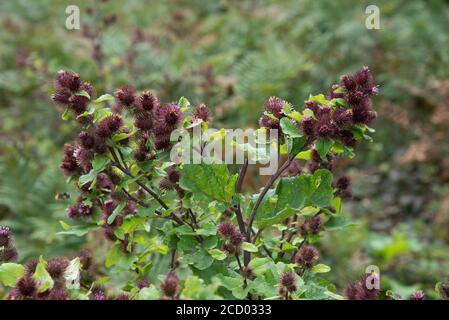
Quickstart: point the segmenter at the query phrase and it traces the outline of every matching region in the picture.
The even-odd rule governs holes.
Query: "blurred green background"
[[[419,287],[432,297],[434,284],[449,275],[449,39],[449,1],[326,1],[308,0],[286,1],[173,1],[81,1],[17,0],[0,2],[0,223],[14,229],[22,260],[43,254],[47,257],[70,254],[91,243],[95,239],[55,235],[61,228],[58,220],[65,219],[65,208],[72,200],[57,201],[54,196],[60,192],[73,192],[58,169],[62,145],[73,138],[72,125],[61,121],[59,112],[51,102],[52,78],[59,69],[71,69],[96,86],[98,93],[111,93],[119,86],[130,83],[140,89],[149,88],[164,102],[185,96],[193,103],[205,102],[213,111],[214,125],[230,128],[256,126],[266,97],[277,95],[300,107],[309,94],[324,92],[343,74],[353,72],[368,64],[380,86],[380,94],[375,100],[375,108],[379,114],[374,143],[360,149],[353,161],[339,163],[338,170],[347,170],[353,179],[354,198],[345,206],[359,223],[358,227],[328,235],[320,245],[322,259],[334,268],[329,276],[340,288],[357,278],[370,263],[380,268],[383,285],[405,295]],[[67,30],[65,8],[73,3],[80,7],[81,30]],[[380,10],[380,30],[370,30],[365,27],[367,5],[377,5]],[[249,181],[249,187],[256,187],[258,181]]]

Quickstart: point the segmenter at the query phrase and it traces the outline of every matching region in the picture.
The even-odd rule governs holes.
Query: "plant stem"
[[[248,158],[245,158],[243,166],[241,168],[236,185],[236,191],[237,193],[241,193],[244,179],[247,169],[248,165]],[[245,224],[243,218],[243,216],[241,210],[241,206],[239,202],[235,211],[235,212],[240,231],[243,234],[245,234]]]
[[[279,177],[289,166],[295,157],[297,155],[290,155],[286,162],[279,168],[275,174],[271,176],[259,196],[254,206],[250,216],[246,233],[246,238],[247,242],[251,242],[251,235],[252,225],[256,216],[259,207],[263,199],[268,191]],[[245,251],[244,254],[244,261],[246,267],[250,260],[250,253]]]

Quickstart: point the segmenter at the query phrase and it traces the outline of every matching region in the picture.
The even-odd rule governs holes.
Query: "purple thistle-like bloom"
[[[169,135],[161,135],[163,136],[159,136],[155,137],[154,144],[155,149],[158,150],[164,150],[169,148],[171,144]]]
[[[25,297],[31,297],[35,293],[37,286],[36,282],[35,282],[31,276],[26,275],[22,277],[17,281],[16,286],[20,294]]]
[[[11,244],[7,246],[3,248],[4,249],[0,251],[0,262],[13,262],[18,260],[19,254],[17,248],[13,246]]]
[[[11,237],[11,232],[9,228],[8,227],[0,226],[0,247],[7,246],[9,245]]]
[[[304,235],[313,234],[317,234],[321,231],[322,225],[322,221],[321,217],[317,216],[306,219],[304,222],[299,228],[301,235],[306,236]]]
[[[347,190],[349,187],[351,182],[349,177],[347,176],[343,176],[339,178],[338,179],[335,185],[336,187],[337,188],[341,190]]]
[[[64,288],[59,287],[55,287],[51,289],[46,299],[49,300],[69,300],[69,296],[66,289]]]
[[[161,288],[165,296],[173,298],[176,296],[179,289],[179,279],[174,271],[170,271],[172,272],[169,272],[163,283],[161,284]]]
[[[317,249],[312,246],[305,246],[300,249],[300,251],[296,254],[295,258],[295,262],[298,264],[303,266],[307,268],[311,268],[315,263],[318,258],[318,253]]]
[[[279,119],[283,117],[284,116],[283,111],[283,107],[286,102],[283,100],[277,97],[271,96],[265,103],[265,110],[273,115],[277,118]]]
[[[129,107],[134,104],[134,103],[136,99],[135,93],[135,89],[134,88],[129,86],[125,86],[118,90],[115,95],[116,96],[116,100],[119,106]]]
[[[220,222],[217,227],[217,232],[221,237],[229,239],[235,232],[236,234],[236,227],[229,221],[223,221],[225,222]]]
[[[69,260],[66,258],[62,257],[59,257],[49,260],[46,269],[50,275],[54,280],[60,279],[63,275],[65,271],[69,264]]]
[[[195,109],[192,114],[193,121],[201,119],[205,122],[208,122],[210,118],[210,114],[208,109],[205,104],[199,104]]]
[[[232,234],[230,238],[230,242],[233,246],[238,247],[245,241],[245,236],[239,231],[235,231],[234,234]]]
[[[316,120],[311,117],[306,117],[302,120],[301,125],[301,127],[304,134],[309,136],[313,136],[315,134],[314,132],[315,128]]]
[[[95,145],[95,138],[93,134],[89,132],[85,131],[81,131],[79,135],[79,139],[82,146],[87,149],[92,149]]]
[[[424,295],[423,291],[416,291],[412,293],[410,297],[411,300],[424,300],[425,295]]]
[[[169,180],[173,183],[177,183],[180,179],[181,175],[179,171],[173,168],[170,168],[167,172],[167,176]]]
[[[158,107],[159,103],[156,97],[149,92],[150,91],[144,91],[141,96],[139,96],[136,100],[136,106],[139,111],[150,111],[154,110]]]
[[[150,282],[146,279],[141,279],[136,283],[136,287],[139,289],[147,288],[150,287]]]
[[[111,179],[106,173],[102,172],[103,173],[98,174],[96,180],[96,185],[98,189],[105,189],[110,191],[114,189],[114,185]]]
[[[182,114],[179,105],[175,103],[169,103],[167,104],[161,105],[157,110],[157,118],[166,126],[170,128],[172,128],[176,126],[180,121],[182,117]]]
[[[289,292],[294,292],[297,290],[295,278],[294,274],[290,272],[286,272],[282,274],[280,278],[280,283],[283,288]]]
[[[75,146],[70,144],[66,144],[65,146],[64,144],[63,158],[60,167],[62,170],[65,176],[69,176],[77,172],[79,167],[78,166],[75,156],[74,157]]]
[[[280,123],[278,119],[274,119],[267,115],[263,115],[260,119],[259,122],[260,126],[270,129],[274,129],[281,130]]]
[[[56,86],[60,88],[66,88],[72,91],[72,92],[76,92],[79,91],[81,84],[81,80],[79,75],[75,73],[63,70],[61,70],[57,73],[56,80]]]
[[[92,289],[90,294],[89,297],[90,300],[107,300],[107,298],[103,288],[99,286],[94,286]]]
[[[93,156],[92,152],[80,145],[79,145],[77,146],[76,146],[74,151],[73,154],[75,158],[76,162],[80,168],[82,168],[85,172],[89,172],[92,168],[92,164],[91,162],[93,158]]]
[[[72,94],[69,89],[63,88],[59,89],[58,89],[51,97],[54,102],[64,105],[66,105],[70,102],[70,98],[72,95]]]
[[[98,125],[96,131],[97,135],[102,138],[107,138],[111,136],[114,132],[118,131],[123,124],[123,121],[120,115],[116,114],[109,116],[102,120]]]
[[[152,129],[153,125],[153,121],[152,116],[150,113],[146,112],[144,113],[140,113],[136,115],[134,122],[135,127],[139,129],[144,131]]]
[[[370,289],[367,286],[367,279],[369,275],[364,275],[361,280],[358,281],[347,286],[345,290],[345,294],[348,299],[353,300],[373,300],[377,299],[379,294],[379,290],[374,287]]]

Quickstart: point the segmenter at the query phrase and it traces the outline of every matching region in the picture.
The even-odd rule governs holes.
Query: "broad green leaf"
[[[341,214],[337,215],[334,215],[330,217],[328,221],[324,224],[324,227],[328,230],[337,230],[352,226],[357,226],[358,224],[345,215]]]
[[[243,250],[244,250],[248,252],[258,252],[258,250],[257,246],[251,243],[247,242],[243,242],[241,246]]]
[[[310,271],[314,273],[326,273],[330,271],[331,269],[330,267],[324,264],[318,264],[314,266],[313,266]]]
[[[298,137],[302,137],[302,135],[300,132],[298,127],[288,118],[285,117],[280,120],[280,125],[282,129],[283,133],[287,134],[288,135],[293,138]]]
[[[218,261],[224,260],[227,256],[225,252],[218,249],[210,249],[212,250],[208,250],[208,253],[216,260],[220,260]]]
[[[329,152],[334,142],[332,139],[324,138],[320,138],[316,143],[316,149],[322,160],[326,160],[326,156]]]
[[[137,299],[140,300],[156,300],[160,298],[161,296],[161,294],[156,287],[152,284],[149,287],[141,289],[138,294]]]
[[[310,197],[311,202],[316,206],[320,207],[324,207],[330,205],[333,198],[333,194],[332,181],[333,180],[332,173],[329,171],[324,169],[320,169],[315,171],[311,178],[312,188],[313,186],[314,190]]]
[[[214,258],[207,252],[202,248],[198,248],[195,252],[189,255],[185,255],[184,259],[186,263],[191,264],[196,268],[200,270],[203,270],[209,268],[212,264],[214,260]]]
[[[253,271],[254,274],[257,275],[261,275],[265,273],[270,267],[270,262],[272,261],[268,258],[253,258],[248,265]]]
[[[47,271],[46,268],[47,263],[41,256],[39,259],[39,263],[37,264],[36,269],[33,275],[33,279],[35,280],[38,285],[38,292],[44,292],[52,288],[53,288],[54,282],[50,275]]]
[[[100,103],[106,101],[114,100],[114,97],[110,94],[104,94],[102,95],[98,98],[94,100],[94,103]]]
[[[210,199],[219,201],[223,203],[230,203],[235,192],[235,184],[237,179],[237,175],[231,176],[226,165],[224,164],[185,164],[182,169],[180,184],[183,188],[190,190],[194,193],[198,193]]]
[[[3,285],[11,287],[15,287],[15,285],[17,281],[20,277],[22,277],[25,272],[25,268],[22,265],[14,263],[2,263],[4,264],[0,264],[0,283],[3,283]]]

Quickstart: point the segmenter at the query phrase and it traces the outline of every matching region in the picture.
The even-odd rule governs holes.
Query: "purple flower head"
[[[50,275],[54,280],[61,279],[65,271],[69,264],[69,260],[67,258],[61,257],[57,257],[59,258],[54,258],[48,261],[48,265],[47,263],[46,269]]]
[[[261,127],[264,127],[270,129],[274,129],[281,130],[280,123],[278,119],[274,119],[267,115],[264,115],[260,118],[259,123]]]
[[[47,300],[69,300],[69,296],[66,289],[64,288],[59,287],[55,287],[51,289],[47,297]]]
[[[139,289],[147,288],[150,286],[150,282],[147,279],[143,278],[145,279],[141,279],[136,283],[136,287]]]
[[[100,286],[94,286],[91,291],[90,295],[89,296],[90,300],[107,300],[107,298],[104,290],[105,289]]]
[[[57,73],[56,80],[56,86],[59,88],[64,88],[68,89],[73,92],[75,92],[79,91],[81,84],[81,80],[79,75],[75,73],[68,71],[61,70]]]
[[[134,122],[135,127],[141,130],[146,131],[152,129],[153,125],[153,121],[152,116],[150,113],[146,112],[144,113],[140,113],[136,115]]]
[[[74,157],[78,166],[84,170],[82,171],[89,172],[92,168],[93,153],[82,146],[80,145],[79,145],[75,147],[73,154]]]
[[[314,132],[315,128],[316,120],[311,117],[306,117],[302,120],[301,125],[301,127],[304,134],[310,136],[312,136],[316,133]]]
[[[135,89],[134,88],[129,86],[125,86],[118,90],[115,95],[117,103],[119,106],[128,107],[128,108],[132,106],[136,99],[135,93]]]
[[[159,107],[158,112],[158,117],[166,126],[171,127],[175,127],[180,121],[182,117],[182,114],[178,104],[174,103],[168,103],[170,104],[165,104]]]
[[[412,293],[410,297],[411,300],[424,300],[425,295],[424,295],[423,291],[416,291]]]
[[[11,238],[11,232],[9,228],[8,227],[0,226],[0,247],[7,246],[9,245]]]
[[[345,294],[348,299],[353,300],[373,300],[377,299],[379,294],[379,290],[374,287],[372,288],[368,288],[367,283],[367,279],[369,275],[364,275],[360,280],[347,286],[345,290]]]
[[[37,284],[36,283],[31,276],[26,275],[22,277],[17,281],[16,286],[20,294],[25,297],[29,297],[33,296],[37,288]]]
[[[96,133],[99,137],[104,138],[108,138],[115,132],[119,130],[119,128],[123,125],[123,121],[120,115],[116,114],[109,116],[102,120],[98,125],[96,131]]]
[[[106,173],[102,172],[103,173],[98,174],[96,180],[96,185],[98,189],[105,189],[110,191],[114,189],[114,185],[110,177]]]
[[[136,102],[136,106],[139,111],[147,111],[149,112],[158,108],[159,103],[156,97],[149,92],[150,91],[146,91],[142,93],[142,95],[137,98]]]
[[[65,146],[64,144],[63,158],[60,167],[62,170],[65,176],[70,176],[78,171],[78,165],[75,156],[74,157],[75,146],[70,144],[66,144]]]
[[[1,263],[6,262],[13,262],[18,260],[19,255],[18,251],[15,246],[10,245],[5,247],[0,251],[0,261]]]
[[[228,239],[237,232],[236,227],[229,221],[223,221],[225,222],[220,222],[217,227],[217,231],[218,235],[224,238]]]
[[[205,104],[199,104],[195,109],[192,114],[193,121],[201,119],[205,122],[208,122],[210,118],[210,114],[208,109]]]
[[[298,264],[303,266],[307,268],[311,268],[315,263],[318,258],[318,251],[312,246],[305,246],[300,249],[300,251],[296,254],[295,258],[295,262]]]
[[[179,279],[174,271],[170,271],[172,272],[169,272],[163,283],[161,284],[161,288],[165,296],[173,298],[176,296],[179,289]]]
[[[294,292],[297,290],[295,277],[293,273],[289,272],[286,272],[282,274],[280,278],[280,283],[283,288],[289,292]]]
[[[238,247],[245,241],[245,236],[239,231],[235,231],[234,234],[232,234],[230,238],[230,242],[233,246]]]
[[[65,88],[59,88],[51,97],[53,101],[60,104],[65,105],[69,104],[72,94],[69,89]]]
[[[85,131],[81,131],[79,135],[79,139],[82,146],[87,149],[92,149],[95,145],[95,138],[93,134],[89,132]]]
[[[283,107],[286,102],[283,100],[279,98],[272,96],[265,103],[265,110],[273,115],[277,118],[279,119],[283,117]]]

